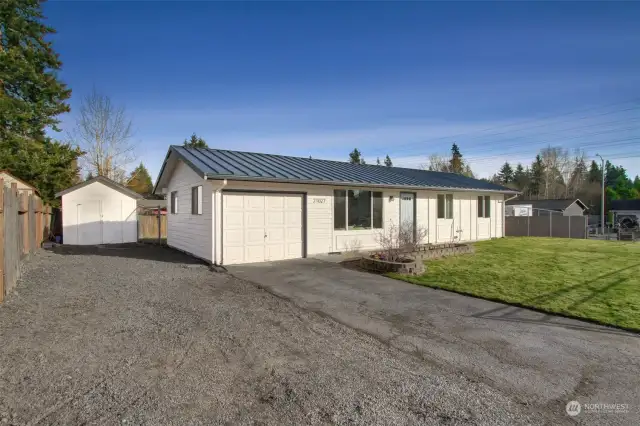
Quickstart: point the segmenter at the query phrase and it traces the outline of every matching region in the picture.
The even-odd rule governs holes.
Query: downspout
[[[219,185],[213,185],[212,198],[213,196],[212,209],[212,264],[218,264],[218,246],[217,242],[218,238],[218,231],[222,232],[222,225],[221,221],[222,209],[218,209],[218,194],[220,194],[220,202],[222,199],[221,191],[227,186],[227,178],[220,181]],[[205,176],[204,180],[207,180],[206,174]]]

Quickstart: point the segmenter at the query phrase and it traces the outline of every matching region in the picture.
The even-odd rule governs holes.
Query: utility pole
[[[601,159],[601,165],[602,175],[601,182],[602,180],[601,199],[601,218],[602,234],[604,237],[605,231],[605,162],[602,156],[598,154],[595,155]]]

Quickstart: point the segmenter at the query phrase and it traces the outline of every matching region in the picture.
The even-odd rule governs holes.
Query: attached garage
[[[223,150],[171,146],[159,173],[153,192],[166,195],[169,207],[167,217],[167,244],[214,264],[225,265],[294,259],[310,255],[377,248],[382,235],[401,226],[411,226],[424,243],[439,243],[477,240],[503,237],[504,196],[518,193],[508,188],[460,175],[402,168],[352,164],[342,162]]]
[[[303,215],[304,195],[262,192],[250,193],[224,191],[223,196],[222,210],[223,214],[222,230],[223,263],[232,264],[272,261],[304,257],[304,242]]]
[[[57,197],[62,197],[62,211],[63,243],[73,245],[90,245],[128,243],[137,241],[137,202],[142,196],[131,190],[105,177],[96,177],[69,188],[56,194]]]

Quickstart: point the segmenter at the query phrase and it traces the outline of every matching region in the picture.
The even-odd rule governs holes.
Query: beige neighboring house
[[[11,174],[6,170],[0,170],[0,179],[3,179],[4,185],[10,188],[12,183],[17,183],[18,193],[39,194],[36,188],[24,181],[18,178]]]

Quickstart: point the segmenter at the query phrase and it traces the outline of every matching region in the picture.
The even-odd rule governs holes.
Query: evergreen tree
[[[600,168],[595,160],[592,160],[588,173],[588,178],[589,182],[601,182],[602,177],[602,173]]]
[[[451,150],[452,156],[449,162],[450,168],[450,172],[458,174],[463,174],[464,170],[464,165],[462,157],[463,157],[456,143],[453,143]]]
[[[513,170],[511,166],[508,162],[505,162],[503,166],[501,168],[498,174],[499,181],[503,184],[508,184],[514,181],[514,174]]]
[[[127,183],[127,187],[140,194],[144,195],[148,195],[152,193],[153,189],[153,184],[149,172],[142,162],[131,172],[129,179]]]
[[[640,193],[640,176],[636,175],[636,176],[633,183],[634,188]]]
[[[90,170],[85,177],[85,181],[88,181],[94,178],[93,174]]]
[[[12,174],[36,187],[44,201],[58,206],[60,201],[55,199],[55,193],[75,183],[78,177],[77,158],[83,154],[80,149],[52,140],[45,135],[47,129],[59,132],[57,115],[70,111],[67,102],[72,92],[58,79],[57,74],[61,67],[61,62],[47,37],[56,32],[51,27],[44,25],[40,0],[4,0],[0,9],[0,142],[0,169],[6,169]]]
[[[526,186],[528,178],[527,173],[521,163],[518,163],[515,170],[513,174],[513,180],[519,190],[523,190]]]
[[[189,140],[185,139],[183,146],[191,148],[198,148],[207,149],[208,147],[207,143],[206,142],[203,138],[199,137],[194,133],[193,133],[190,138]]]
[[[352,164],[366,164],[364,160],[361,155],[361,153],[356,147],[349,155],[349,162]]]
[[[529,186],[531,195],[539,196],[543,185],[545,168],[541,157],[538,153],[535,160],[532,164],[530,173]]]
[[[386,155],[384,162],[385,166],[388,167],[392,167],[393,165],[391,158],[390,159],[389,155]]]
[[[53,51],[51,42],[45,39],[50,35],[55,33],[54,29],[42,23],[41,1],[35,0],[3,0],[3,4],[0,8],[0,80],[0,139],[6,142],[21,144],[31,140],[43,142],[46,128],[50,127],[59,132],[57,115],[71,110],[66,102],[72,93],[56,76],[62,65],[57,54]]]
[[[381,164],[379,157],[377,157],[376,161],[376,165],[380,166]]]

